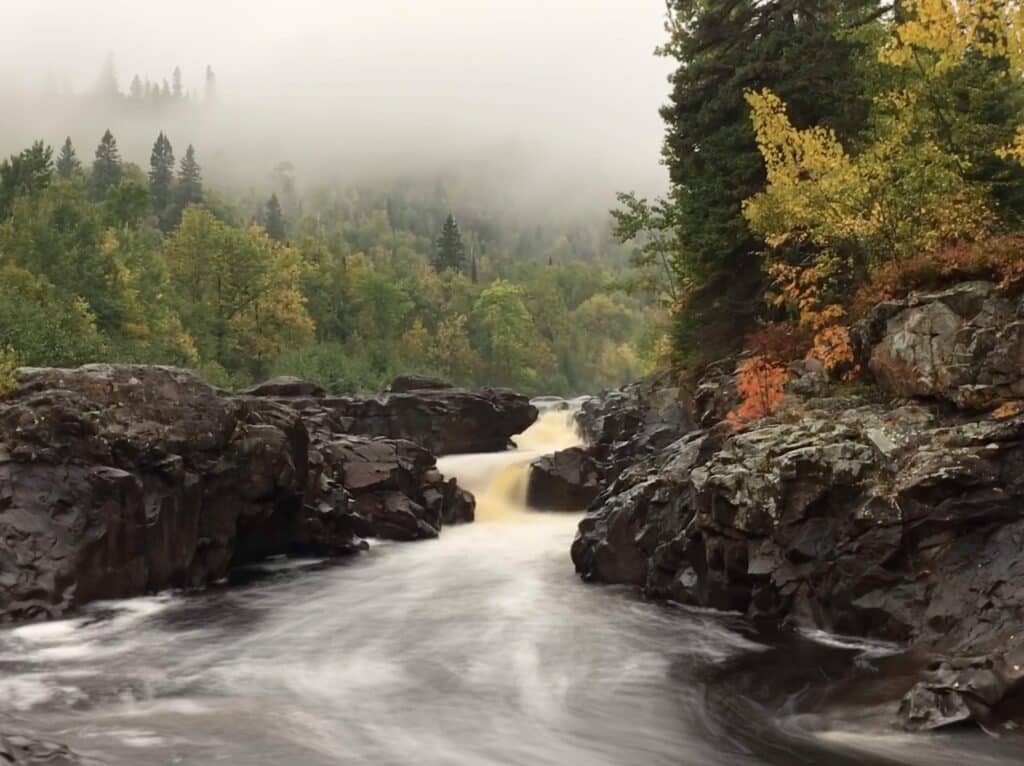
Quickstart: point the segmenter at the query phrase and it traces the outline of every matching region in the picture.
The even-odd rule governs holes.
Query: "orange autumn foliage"
[[[773,301],[776,306],[786,308],[797,314],[799,325],[814,334],[806,357],[819,361],[829,374],[849,377],[855,373],[854,352],[848,329],[844,324],[847,314],[843,306],[827,299],[828,276],[818,267],[801,268],[785,264],[773,264],[769,271],[777,291]]]
[[[879,302],[902,298],[912,291],[940,289],[954,282],[975,279],[983,279],[997,282],[1003,290],[1013,293],[1024,291],[1024,235],[1006,235],[978,242],[954,244],[933,252],[924,252],[912,257],[889,263],[874,270],[868,283],[858,291],[853,303],[853,314],[863,315]]]
[[[736,374],[737,389],[741,399],[740,405],[725,417],[736,431],[752,422],[769,415],[780,405],[785,393],[785,387],[791,375],[783,364],[762,356],[755,356],[744,361],[738,366]]]

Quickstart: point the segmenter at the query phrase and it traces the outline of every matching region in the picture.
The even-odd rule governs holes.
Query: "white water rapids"
[[[375,544],[368,554],[337,563],[278,560],[262,566],[243,582],[190,595],[171,594],[92,606],[73,619],[0,631],[0,730],[22,730],[67,744],[92,762],[120,766],[159,764],[251,766],[323,766],[336,764],[490,766],[625,766],[770,764],[1018,764],[1019,749],[975,734],[922,738],[896,733],[871,720],[826,718],[766,707],[759,699],[792,684],[794,699],[809,681],[790,677],[801,664],[813,680],[840,650],[812,641],[780,648],[754,634],[739,618],[646,604],[626,589],[586,586],[574,574],[567,554],[579,516],[528,512],[523,503],[528,462],[540,455],[578,442],[568,412],[551,410],[507,453],[443,458],[439,465],[479,496],[477,523],[445,530],[440,540],[414,544]],[[845,648],[844,660],[871,648]]]

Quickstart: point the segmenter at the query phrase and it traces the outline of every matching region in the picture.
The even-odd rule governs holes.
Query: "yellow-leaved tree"
[[[279,354],[286,348],[303,343],[312,337],[315,327],[307,311],[300,285],[304,264],[297,251],[272,239],[258,226],[242,231],[225,225],[205,208],[193,206],[186,210],[179,226],[165,244],[164,252],[181,319],[195,343],[201,361],[228,369],[253,368],[254,375],[261,373],[255,367]]]
[[[1022,4],[1003,0],[907,0],[878,54],[891,83],[875,96],[869,130],[857,147],[844,147],[830,130],[821,127],[797,128],[789,119],[785,103],[769,90],[747,93],[756,137],[767,169],[767,188],[744,202],[745,218],[767,244],[766,267],[776,287],[768,298],[815,332],[812,352],[831,370],[843,368],[852,360],[851,346],[841,326],[845,319],[844,301],[857,284],[866,280],[874,268],[957,242],[974,241],[989,235],[997,222],[996,186],[980,167],[1000,156],[1024,159],[1024,131],[1008,146],[1000,137],[1013,137],[966,108],[957,110],[965,82],[1019,91],[1022,71]]]

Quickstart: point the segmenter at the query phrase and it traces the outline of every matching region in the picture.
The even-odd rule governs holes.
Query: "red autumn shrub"
[[[761,356],[755,356],[740,363],[736,373],[737,389],[741,400],[739,405],[725,417],[736,431],[752,422],[771,414],[782,401],[790,374],[784,364]]]
[[[869,282],[858,291],[853,303],[854,315],[863,315],[879,302],[901,298],[912,291],[939,289],[954,282],[977,279],[993,280],[1010,293],[1024,291],[1024,235],[1007,235],[978,242],[955,244],[936,251],[889,263],[873,270]]]

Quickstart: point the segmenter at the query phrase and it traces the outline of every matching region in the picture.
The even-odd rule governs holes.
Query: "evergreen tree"
[[[51,183],[53,173],[52,148],[41,141],[37,141],[30,147],[0,163],[0,219],[6,218],[16,197],[37,194],[47,187]]]
[[[129,92],[130,97],[137,100],[143,98],[145,94],[142,82],[137,74],[135,75],[130,83]]]
[[[268,235],[279,242],[284,242],[287,238],[285,221],[281,206],[276,193],[271,195],[266,204],[265,215],[265,229]]]
[[[160,132],[151,152],[149,178],[149,188],[154,201],[156,210],[161,219],[162,226],[167,224],[166,213],[172,201],[172,189],[174,178],[175,160],[171,144],[163,132]]]
[[[478,267],[477,258],[475,253],[471,254],[469,274],[470,279],[473,284],[478,284]]]
[[[465,266],[466,255],[465,248],[458,225],[453,215],[449,214],[443,226],[440,237],[436,241],[433,264],[437,272],[447,270],[462,271]]]
[[[203,191],[201,173],[201,169],[196,160],[194,147],[189,144],[185,155],[180,164],[178,179],[179,189],[179,202],[182,210],[193,204],[200,204],[203,200]]]
[[[669,42],[660,52],[680,62],[672,77],[671,102],[661,110],[667,126],[664,154],[672,184],[670,198],[653,207],[631,197],[624,197],[628,210],[618,215],[619,232],[628,238],[645,229],[658,230],[653,238],[677,286],[683,309],[677,316],[675,346],[683,354],[698,352],[724,353],[751,328],[756,314],[762,310],[763,277],[758,253],[764,246],[750,231],[741,211],[744,201],[765,187],[764,163],[756,142],[745,93],[770,88],[784,99],[797,126],[821,125],[834,129],[841,138],[856,136],[866,123],[872,93],[865,80],[866,43],[845,32],[876,20],[882,11],[878,0],[670,0]]]
[[[183,89],[182,74],[180,67],[175,67],[172,79],[172,94],[174,98],[179,100],[183,97],[184,91]]]
[[[82,169],[81,163],[78,158],[70,137],[67,137],[61,149],[61,151],[56,163],[56,169],[59,177],[66,180],[70,179],[80,173]]]
[[[206,69],[205,82],[205,99],[207,103],[214,103],[217,99],[217,83],[215,74],[211,66],[208,65]]]
[[[109,128],[104,134],[97,148],[90,178],[90,191],[93,199],[98,200],[104,197],[109,189],[120,183],[123,171],[122,162],[116,141]]]

